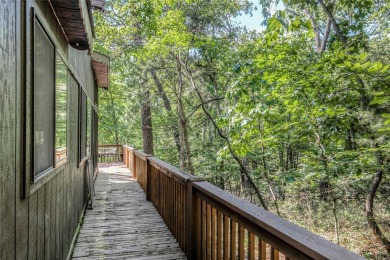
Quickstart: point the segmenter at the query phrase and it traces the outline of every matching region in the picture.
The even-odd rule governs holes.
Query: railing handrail
[[[97,146],[99,147],[97,148],[102,148],[117,147],[125,147],[123,145],[119,144],[102,144]]]
[[[227,208],[273,235],[287,244],[297,249],[308,256],[317,259],[341,259],[345,260],[349,259],[353,260],[358,259],[364,259],[356,254],[313,233],[274,214],[259,207],[258,206],[219,188],[206,181],[193,183],[193,187]]]
[[[121,161],[123,161],[123,158],[124,146],[117,144],[106,144],[102,145],[98,145],[98,158],[99,162],[110,163]]]
[[[185,182],[193,181],[197,181],[204,180],[204,178],[197,176],[192,175],[184,172],[160,159],[156,157],[149,157],[148,159],[151,165],[161,170],[162,173],[166,174],[170,174],[170,175],[179,179]]]
[[[229,239],[238,242],[239,246],[245,246],[245,240],[240,228],[245,228],[250,233],[255,235],[260,239],[271,246],[271,255],[276,249],[275,254],[278,258],[278,251],[286,255],[286,259],[365,259],[360,256],[321,237],[249,202],[217,187],[197,176],[190,175],[159,159],[128,146],[123,146],[125,163],[131,170],[146,193],[147,199],[152,201],[158,211],[173,233],[189,259],[208,257],[210,248],[208,242],[212,245],[216,238],[215,227],[223,225],[210,214],[220,214],[219,217],[227,218],[239,225],[239,239],[235,235]],[[214,231],[206,229],[204,221],[212,221],[208,225],[214,226]],[[242,258],[244,249],[240,248],[238,252],[233,252]],[[214,242],[215,248],[211,248],[212,254],[219,251]],[[233,222],[229,222],[230,228],[232,228]],[[174,213],[181,214],[186,216],[178,216]],[[233,250],[231,244],[228,249]],[[172,180],[173,184],[166,181]],[[235,225],[234,232],[237,233]],[[167,176],[162,179],[162,175]],[[249,243],[247,247],[249,253]],[[202,251],[207,249],[207,253]],[[207,244],[204,239],[208,240]]]

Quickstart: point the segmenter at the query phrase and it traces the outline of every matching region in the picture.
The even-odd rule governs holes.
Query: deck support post
[[[133,178],[136,179],[137,179],[136,166],[136,155],[133,149],[132,154],[132,167],[131,171],[133,175]]]
[[[187,259],[191,260],[194,259],[192,252],[192,235],[193,227],[192,223],[193,215],[192,217],[193,211],[193,200],[192,181],[190,178],[187,183],[187,192],[186,211],[186,238],[186,242],[187,246],[186,251]]]
[[[187,194],[187,199],[185,207],[186,207],[186,227],[185,225],[186,231],[186,255],[189,260],[195,259],[199,258],[196,255],[196,250],[194,250],[197,245],[193,242],[194,238],[193,235],[196,228],[194,221],[196,217],[201,212],[196,212],[197,210],[196,203],[194,203],[195,198],[193,195],[193,182],[205,181],[203,180],[205,179],[198,177],[193,176],[187,180],[187,186],[186,184]]]
[[[147,156],[146,159],[146,197],[147,201],[150,201],[151,199],[151,191],[152,187],[151,178],[152,180],[151,173],[151,165],[149,160]]]

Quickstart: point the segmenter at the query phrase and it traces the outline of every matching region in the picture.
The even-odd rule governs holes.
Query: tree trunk
[[[379,169],[375,175],[366,198],[366,203],[365,207],[368,224],[376,238],[385,246],[386,250],[390,253],[390,241],[385,237],[380,228],[374,216],[373,208],[374,206],[374,200],[376,192],[380,185],[383,175],[383,169]],[[382,154],[379,150],[376,155],[377,162],[380,168],[384,166],[384,159]],[[376,148],[378,147],[375,144]]]
[[[118,122],[115,108],[114,103],[114,99],[112,95],[112,91],[110,90],[108,90],[109,94],[109,97],[112,109],[112,121],[114,124],[114,134],[115,144],[119,144],[119,135]]]
[[[157,88],[159,94],[163,100],[164,106],[167,112],[170,113],[172,112],[172,108],[169,100],[164,90],[163,86],[158,78],[156,73],[155,70],[151,69],[150,72],[153,80]],[[173,135],[178,152],[180,153],[180,136],[179,131],[177,127],[176,126],[173,130]]]
[[[153,155],[154,154],[153,141],[153,137],[152,118],[150,104],[150,91],[148,87],[145,89],[141,110],[142,127],[143,145],[143,149],[145,153]]]
[[[239,165],[241,169],[244,173],[255,192],[261,204],[265,210],[268,210],[268,207],[260,191],[257,186],[254,182],[249,172],[245,167],[242,161],[238,156],[234,150],[228,137],[224,135],[211,115],[206,108],[204,100],[201,94],[197,88],[194,81],[192,74],[192,73],[187,67],[186,69],[189,75],[189,79],[193,88],[197,95],[202,105],[202,109],[211,122],[218,134],[226,143],[228,147],[230,153],[233,158]]]
[[[178,122],[180,137],[179,135],[180,143],[180,170],[188,170],[192,174],[194,174],[194,168],[192,163],[190,146],[188,138],[187,123],[186,114],[185,116],[183,101],[182,103],[183,86],[182,73],[180,59],[179,57],[176,57],[177,61],[178,81],[178,96],[177,94],[178,102],[178,112],[179,118]]]
[[[339,234],[339,222],[337,214],[337,200],[335,197],[333,200],[332,211],[334,219],[334,223],[335,235],[336,242],[339,246],[340,243]]]

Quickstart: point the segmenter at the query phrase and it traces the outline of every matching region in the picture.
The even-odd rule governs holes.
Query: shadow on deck
[[[93,210],[87,210],[85,216],[83,224],[79,234],[73,254],[73,259],[179,259],[187,259],[177,242],[167,227],[151,202],[147,201],[145,193],[137,182],[131,175],[130,171],[122,164],[115,164],[109,166],[99,165],[99,174],[95,183],[96,196]]]

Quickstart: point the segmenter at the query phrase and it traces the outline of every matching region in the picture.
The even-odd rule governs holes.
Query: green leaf
[[[381,105],[385,103],[386,103],[387,99],[387,97],[379,96],[375,96],[371,102],[370,101],[369,105]]]
[[[384,113],[383,112],[382,117],[386,119],[390,119],[390,113]]]

